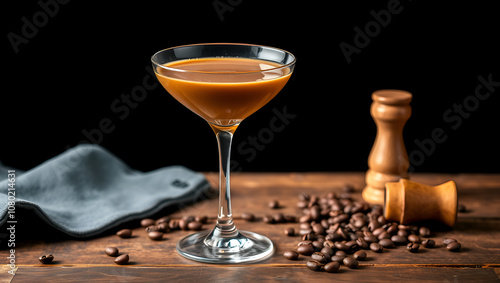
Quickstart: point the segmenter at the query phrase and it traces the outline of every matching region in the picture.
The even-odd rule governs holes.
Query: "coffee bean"
[[[305,215],[304,215],[299,218],[299,222],[302,223],[309,223],[312,219],[310,215],[311,214],[307,214]]]
[[[358,251],[354,253],[353,256],[356,260],[358,260],[362,261],[362,260],[366,259],[367,255],[365,251]]]
[[[406,245],[408,241],[407,242],[407,237],[398,235],[395,235],[391,237],[391,241],[392,240],[394,244],[399,245]],[[401,229],[400,231],[402,231]]]
[[[317,223],[312,226],[313,231],[317,234],[323,234],[325,233],[325,229],[324,228],[320,223]]]
[[[128,229],[123,229],[119,231],[115,234],[122,238],[130,238],[132,235],[132,230]]]
[[[386,220],[384,216],[382,215],[380,215],[377,219],[378,222],[383,225],[386,224]]]
[[[286,227],[284,231],[285,235],[290,236],[294,236],[295,234],[295,229],[292,227],[288,227],[287,229]]]
[[[194,220],[203,224],[206,224],[208,220],[208,216],[204,215],[202,216],[196,216]]]
[[[332,255],[333,257],[334,252],[332,248],[328,246],[325,246],[319,251],[324,254],[330,258]]]
[[[299,229],[302,230],[312,230],[312,228],[310,224],[311,223],[303,222],[305,223],[300,223],[299,225]]]
[[[300,242],[296,245],[298,246],[307,245],[312,245],[312,241],[310,240],[304,240]]]
[[[419,228],[417,227],[419,226],[411,225],[398,225],[398,228],[401,230],[407,230],[409,232],[417,232]]]
[[[371,213],[374,215],[383,215],[383,206],[381,205],[373,205],[371,209]]]
[[[152,219],[142,219],[140,223],[141,226],[143,227],[147,227],[155,224],[155,221]]]
[[[425,227],[420,227],[419,230],[419,235],[423,237],[429,237],[431,233],[429,228]]]
[[[277,200],[273,200],[268,203],[269,208],[276,209],[280,207],[279,202]]]
[[[115,257],[118,256],[119,252],[119,250],[115,247],[108,247],[105,249],[105,253],[109,256]]]
[[[157,220],[156,223],[157,225],[163,223],[167,223],[167,225],[170,220],[170,217],[168,216],[164,216],[166,217],[163,217]]]
[[[163,239],[163,233],[158,231],[153,231],[148,233],[148,237],[152,240],[157,241],[159,241]]]
[[[52,262],[54,258],[55,257],[51,254],[47,254],[49,255],[41,255],[43,256],[39,257],[39,261],[43,264],[48,264],[52,263]]]
[[[301,201],[297,202],[297,207],[301,209],[303,209],[307,207],[308,205],[308,201]]]
[[[277,213],[272,216],[275,223],[284,223],[285,221],[284,215],[281,213]]]
[[[284,216],[285,222],[289,223],[293,223],[297,222],[297,220],[296,216],[292,215],[286,215]]]
[[[419,249],[420,245],[416,243],[408,243],[407,246],[407,250],[413,253],[417,253]]]
[[[398,236],[402,236],[406,238],[408,236],[408,232],[405,230],[398,230],[397,234]]]
[[[356,228],[361,228],[366,225],[366,221],[364,219],[360,218],[355,218],[357,219],[352,220],[352,225]],[[352,217],[351,219],[353,219]]]
[[[386,231],[383,227],[380,227],[372,231],[372,234],[377,237],[383,232],[387,232]]]
[[[191,215],[185,215],[187,216],[183,216],[182,219],[186,221],[188,223],[194,221],[195,221],[195,216]]]
[[[407,238],[409,242],[416,243],[421,243],[421,238],[419,236],[412,234],[407,237]]]
[[[179,221],[174,219],[173,219],[169,221],[168,226],[170,230],[175,230],[179,229]]]
[[[341,250],[337,250],[335,253],[335,255],[337,255],[345,257],[347,254],[346,252]]]
[[[350,218],[348,214],[341,214],[337,216],[332,220],[333,222],[334,223],[340,223],[347,222]]]
[[[318,261],[323,264],[328,262],[330,261],[330,257],[320,252],[314,252],[311,256],[312,259]]]
[[[348,234],[345,229],[342,228],[338,228],[336,232],[336,234],[340,236],[342,240],[343,239],[347,239],[348,238]]]
[[[342,192],[347,193],[353,193],[355,190],[354,186],[351,184],[344,184],[342,187]]]
[[[321,269],[322,265],[321,263],[315,260],[310,260],[312,261],[307,261],[306,264],[307,268],[309,268],[311,270],[315,271],[319,271]]]
[[[357,238],[356,242],[360,248],[365,249],[369,249],[369,245],[362,237],[358,237],[358,240]]]
[[[312,242],[313,247],[316,249],[321,249],[323,246],[323,241],[316,240]]]
[[[329,259],[333,262],[335,262],[342,263],[344,258],[345,258],[345,256],[339,255],[334,255]]]
[[[273,224],[275,223],[274,218],[270,215],[265,215],[263,218],[263,222],[269,224]]]
[[[360,248],[357,243],[356,241],[352,240],[350,241],[345,244],[348,248],[348,253],[353,253],[360,249]]]
[[[298,195],[298,199],[301,201],[309,201],[310,199],[310,195],[304,192],[302,192]]]
[[[431,239],[427,239],[423,241],[422,240],[422,245],[426,248],[433,248],[435,245],[435,241]]]
[[[146,228],[145,230],[148,234],[149,232],[158,231],[163,232],[162,226],[161,228],[160,225],[152,225],[147,227]]]
[[[300,230],[299,233],[299,235],[302,235],[302,240],[307,240],[311,241],[316,239],[316,235],[311,231],[313,230]]]
[[[462,245],[458,242],[452,242],[448,244],[447,244],[446,248],[450,251],[454,252],[458,252],[460,250],[461,246]]]
[[[179,228],[182,230],[188,230],[189,219],[187,219],[183,218],[178,221]]]
[[[255,218],[254,214],[250,213],[243,213],[241,216],[242,219],[250,222],[255,220]]]
[[[334,241],[332,242],[336,241],[339,241],[343,239],[339,234],[335,233],[330,233],[325,236],[325,240]]]
[[[383,252],[383,248],[380,244],[376,243],[371,243],[370,246],[370,250],[375,251],[373,252],[379,253]]]
[[[369,230],[372,231],[373,231],[381,227],[383,225],[381,224],[376,220],[371,220],[368,225]]]
[[[338,250],[343,251],[345,252],[349,250],[349,248],[345,243],[341,242],[337,242],[336,241],[335,246]]]
[[[282,255],[286,258],[290,260],[294,260],[298,259],[299,255],[299,253],[295,251],[291,250],[287,251]]]
[[[458,242],[456,239],[452,238],[444,238],[443,240],[443,244],[447,245],[454,242]]]
[[[325,241],[323,244],[323,246],[327,247],[325,246],[327,246],[333,249],[335,246],[334,242],[330,240],[326,240]],[[324,238],[326,239],[326,237]]]
[[[395,246],[394,242],[392,240],[388,239],[382,239],[378,242],[382,247],[387,248],[394,248]]]
[[[395,224],[392,225],[387,228],[387,232],[392,236],[392,235],[396,235],[397,234],[399,230],[397,225]]]
[[[158,231],[165,232],[163,233],[168,232],[170,231],[169,226],[167,222],[164,222],[160,223],[157,225],[160,230]]]
[[[466,207],[463,203],[459,203],[457,207],[457,211],[461,213],[467,212],[467,208]]]
[[[203,225],[202,222],[198,221],[193,221],[188,223],[188,229],[191,230],[197,231],[201,230]]]
[[[379,240],[385,239],[389,239],[391,238],[391,234],[385,231],[381,233],[378,237]]]
[[[127,264],[129,261],[129,256],[126,254],[122,255],[121,255],[117,257],[114,261],[116,264],[121,265]]]
[[[318,220],[321,216],[320,209],[318,205],[313,205],[310,209],[309,213],[311,220]]]
[[[344,257],[343,264],[346,266],[351,269],[355,269],[357,268],[359,263],[358,262],[357,260],[351,257],[346,257],[345,259]]]
[[[378,242],[378,238],[374,236],[371,232],[367,231],[364,231],[363,234],[363,239],[367,242],[369,243]]]
[[[310,245],[301,245],[297,247],[297,251],[299,254],[306,255],[311,255],[314,251],[314,246],[313,248],[312,244],[308,244]]]
[[[340,264],[337,262],[330,262],[324,265],[324,270],[329,273],[333,273],[338,271],[340,267]]]

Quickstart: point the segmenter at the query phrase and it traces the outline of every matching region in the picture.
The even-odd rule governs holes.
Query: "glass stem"
[[[233,134],[231,132],[223,131],[218,131],[216,135],[218,143],[219,153],[219,205],[218,218],[217,225],[223,227],[230,225],[234,226],[232,219],[231,205],[230,188],[230,154]]]
[[[219,249],[220,253],[236,252],[248,246],[249,242],[247,238],[239,233],[233,221],[231,209],[230,184],[230,154],[233,134],[238,125],[234,125],[226,128],[211,124],[217,138],[219,153],[219,198],[218,217],[216,225],[212,232],[208,234],[204,241],[204,243],[208,246]]]

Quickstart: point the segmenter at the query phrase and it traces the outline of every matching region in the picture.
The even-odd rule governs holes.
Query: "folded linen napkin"
[[[24,209],[31,209],[49,224],[69,235],[77,237],[87,237],[94,236],[128,221],[144,218],[152,215],[167,207],[192,202],[209,188],[209,184],[203,175],[181,166],[171,166],[144,173],[131,169],[121,160],[100,146],[87,144],[74,147],[32,169],[25,172],[16,170],[14,184],[15,197],[8,193],[9,182],[7,168],[3,166],[0,178],[0,226],[9,221],[20,219],[9,218],[9,202],[15,198],[15,210]],[[28,220],[23,218],[23,224],[27,224]]]

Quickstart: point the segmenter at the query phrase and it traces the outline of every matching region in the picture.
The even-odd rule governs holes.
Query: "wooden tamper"
[[[390,182],[386,183],[384,211],[384,215],[387,221],[396,221],[402,224],[406,224],[429,220],[436,220],[441,222],[450,227],[453,227],[456,221],[457,213],[457,193],[455,181],[449,181],[437,186],[430,186],[414,182],[404,179],[400,179],[399,182]]]
[[[398,181],[401,178],[408,178],[407,172],[409,165],[409,159],[405,147],[402,133],[404,125],[411,115],[411,108],[409,104],[412,98],[412,94],[406,91],[398,90],[377,90],[372,95],[371,115],[377,125],[377,132],[374,144],[369,155],[368,162],[369,169],[366,174],[365,178],[366,186],[362,193],[363,199],[368,202],[374,204],[384,204],[384,199],[385,183]]]

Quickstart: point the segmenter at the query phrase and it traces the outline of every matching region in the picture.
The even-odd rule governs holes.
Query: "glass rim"
[[[154,65],[166,70],[185,73],[194,73],[216,75],[229,75],[250,74],[266,72],[284,69],[293,66],[296,62],[296,57],[290,52],[283,49],[278,48],[264,45],[253,44],[239,43],[223,43],[209,43],[189,44],[176,46],[160,50],[155,53],[151,56],[151,61]],[[205,46],[216,45],[237,46],[260,47],[281,52],[285,53],[292,57],[292,61],[288,63],[281,66],[263,70],[256,71],[238,72],[210,72],[206,71],[186,70],[172,67],[168,67],[155,61],[153,58],[160,53],[175,49],[184,47],[199,46]],[[234,57],[216,56],[214,57],[201,57],[204,58],[241,58],[245,59],[245,57]],[[181,59],[176,61],[196,59],[202,59],[200,58],[192,58],[190,59]]]

